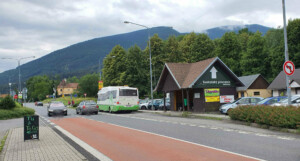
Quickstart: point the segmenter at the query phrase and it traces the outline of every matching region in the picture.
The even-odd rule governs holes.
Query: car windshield
[[[95,105],[97,104],[93,101],[90,101],[86,102],[86,105]]]

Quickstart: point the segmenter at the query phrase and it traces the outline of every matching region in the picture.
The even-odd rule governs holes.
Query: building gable
[[[268,89],[266,88],[270,85],[269,84],[260,74],[258,78],[257,76],[257,79],[250,85],[248,89]]]

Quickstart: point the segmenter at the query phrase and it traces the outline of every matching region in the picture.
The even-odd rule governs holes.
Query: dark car
[[[51,103],[50,101],[48,108],[47,107],[48,112],[48,116],[52,116],[54,114],[62,114],[66,116],[67,114],[67,108],[62,102],[58,101],[52,101]]]
[[[275,97],[270,97],[266,98],[263,100],[257,103],[257,105],[271,105],[275,103],[279,103],[278,102],[287,98],[286,96],[279,96]]]
[[[77,106],[76,110],[76,114],[87,114],[91,113],[98,114],[99,109],[98,106],[95,101],[89,100],[84,101],[80,102],[81,103]]]
[[[165,103],[166,109],[166,110],[170,110],[170,99],[166,99],[166,105]],[[157,109],[161,110],[164,110],[164,102],[163,98],[160,104],[159,103],[159,108]]]
[[[43,102],[38,102],[37,101],[36,106],[43,106]]]
[[[153,106],[156,111],[157,109],[158,111],[159,105],[161,103],[161,99],[155,99],[154,98],[153,103],[154,101]],[[148,105],[148,110],[152,110],[152,101],[150,101]]]

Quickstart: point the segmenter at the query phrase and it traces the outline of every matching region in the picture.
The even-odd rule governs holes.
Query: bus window
[[[137,96],[137,90],[133,89],[120,89],[119,96]]]

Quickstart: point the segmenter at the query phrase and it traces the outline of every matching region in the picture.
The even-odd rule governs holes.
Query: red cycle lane
[[[50,120],[54,123],[91,146],[108,157],[115,161],[154,161],[158,160],[163,161],[190,161],[194,160],[201,161],[251,161],[255,159],[207,147],[165,137],[140,131],[118,126],[102,122],[81,118],[65,118],[57,120]]]

